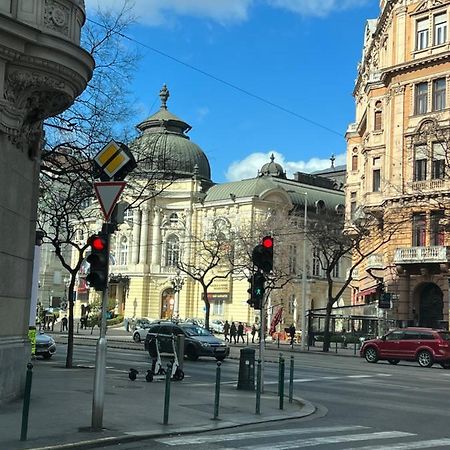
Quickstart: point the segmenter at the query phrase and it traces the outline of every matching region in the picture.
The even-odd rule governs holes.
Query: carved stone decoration
[[[47,29],[53,30],[68,36],[69,34],[68,18],[70,15],[70,11],[66,4],[53,0],[45,0],[44,11],[44,24]]]

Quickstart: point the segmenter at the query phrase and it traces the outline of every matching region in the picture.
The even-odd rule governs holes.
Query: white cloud
[[[332,11],[348,9],[354,7],[359,7],[368,3],[368,0],[267,0],[270,5],[288,10],[306,16],[325,16],[331,13]]]
[[[308,173],[329,168],[331,164],[330,159],[312,158],[306,161],[287,161],[281,153],[271,151],[266,153],[260,152],[256,152],[249,155],[242,160],[233,162],[229,167],[225,175],[228,181],[234,181],[256,177],[258,172],[264,164],[270,161],[270,155],[273,153],[275,157],[275,162],[281,165],[286,172],[288,177],[292,178],[293,174],[298,171]],[[345,153],[336,156],[335,165],[346,164],[346,157]]]
[[[134,6],[133,12],[140,22],[150,25],[158,25],[173,21],[173,15],[209,18],[223,24],[243,21],[247,19],[249,9],[254,0],[133,0]],[[123,5],[125,0],[85,0],[87,8],[93,10],[99,5],[104,10],[112,9],[115,10],[120,9]]]

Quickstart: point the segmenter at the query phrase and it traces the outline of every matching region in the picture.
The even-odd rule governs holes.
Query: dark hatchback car
[[[220,362],[229,355],[229,346],[217,338],[204,328],[198,325],[191,323],[182,323],[162,322],[153,324],[148,328],[148,332],[145,341],[145,348],[149,353],[151,357],[156,357],[154,347],[150,343],[153,339],[158,338],[160,352],[165,353],[173,353],[172,338],[184,333],[185,339],[184,353],[189,360],[196,360],[202,356],[213,357]]]
[[[394,330],[379,338],[365,341],[360,350],[360,356],[365,358],[369,363],[375,363],[379,360],[386,360],[391,364],[397,364],[400,360],[413,361],[417,361],[421,367],[430,367],[436,362],[446,369],[450,369],[450,332],[445,330],[439,330],[428,328],[423,328],[409,327],[411,328],[398,329]]]

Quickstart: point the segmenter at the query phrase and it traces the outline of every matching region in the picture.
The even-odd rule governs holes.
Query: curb
[[[317,408],[310,402],[294,396],[293,399],[297,403],[303,405],[300,413],[287,417],[279,415],[273,416],[260,420],[247,421],[243,424],[228,421],[222,423],[215,421],[213,426],[203,425],[205,426],[188,427],[176,429],[172,429],[164,433],[158,432],[135,432],[129,431],[120,436],[114,436],[94,439],[71,443],[40,447],[30,447],[25,450],[78,450],[94,448],[98,447],[99,445],[104,446],[135,442],[174,435],[179,435],[194,434],[218,430],[238,428],[243,426],[299,419],[310,416],[316,412]],[[274,392],[267,392],[273,395]]]

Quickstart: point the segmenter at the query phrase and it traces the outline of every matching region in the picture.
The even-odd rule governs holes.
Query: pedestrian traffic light
[[[252,256],[252,260],[254,265],[265,273],[271,272],[273,268],[273,248],[274,242],[273,237],[269,236],[264,236],[260,244],[259,244],[253,249]]]
[[[265,288],[265,276],[260,272],[254,274],[248,280],[250,284],[250,288],[246,291],[250,294],[250,299],[246,302],[253,308],[257,310],[261,310],[264,296]]]
[[[91,249],[89,256],[87,257],[87,261],[90,265],[90,269],[86,279],[90,286],[96,290],[101,291],[105,289],[107,285],[108,275],[108,262],[109,252],[107,235],[102,233],[91,236],[89,242]]]

